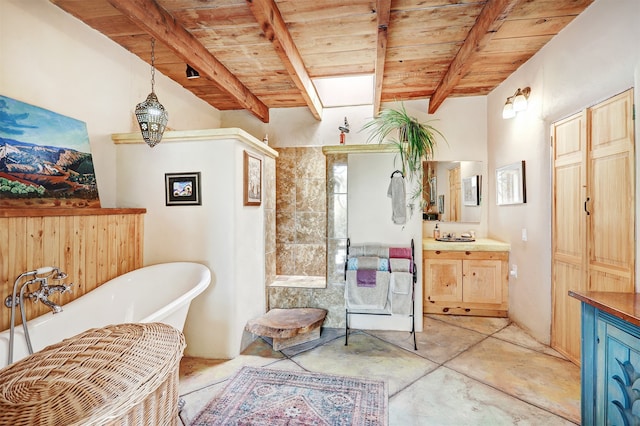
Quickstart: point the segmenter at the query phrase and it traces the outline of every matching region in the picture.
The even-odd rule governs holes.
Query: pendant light
[[[151,38],[151,93],[147,96],[146,100],[138,104],[135,110],[135,114],[142,133],[142,137],[149,146],[153,147],[160,142],[168,120],[168,113],[158,99],[154,91],[155,77],[155,39]]]

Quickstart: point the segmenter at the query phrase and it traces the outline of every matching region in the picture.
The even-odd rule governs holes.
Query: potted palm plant
[[[401,172],[411,181],[422,182],[423,170],[423,162],[432,158],[437,143],[435,136],[439,136],[446,140],[441,132],[429,124],[419,122],[416,118],[409,115],[403,103],[399,109],[383,109],[379,115],[364,125],[363,129],[370,132],[367,142],[377,141],[379,143],[383,143],[390,137],[388,141],[396,147],[401,164]],[[416,190],[411,196],[412,201],[422,196],[423,185],[416,185]]]

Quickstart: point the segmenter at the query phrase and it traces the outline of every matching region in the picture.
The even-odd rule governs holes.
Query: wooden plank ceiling
[[[370,74],[375,76],[374,108],[377,113],[382,102],[430,98],[429,112],[433,113],[448,96],[486,95],[541,48],[594,0],[147,0],[146,0],[49,0],[149,63],[151,59],[151,38],[156,38],[156,69],[220,110],[246,109],[266,123],[269,119],[268,109],[307,106],[316,118],[320,119],[323,107],[312,81],[316,78]],[[186,76],[186,63],[199,71],[201,78],[189,80]]]

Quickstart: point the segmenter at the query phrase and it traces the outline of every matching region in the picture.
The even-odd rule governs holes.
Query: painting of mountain
[[[87,128],[84,122],[35,106],[0,95],[0,207],[100,207],[97,187]]]

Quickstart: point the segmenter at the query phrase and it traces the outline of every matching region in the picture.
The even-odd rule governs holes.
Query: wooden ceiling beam
[[[212,81],[222,90],[227,93],[240,105],[264,122],[269,122],[269,108],[261,101],[233,74],[206,49],[194,36],[175,20],[173,16],[153,0],[107,0],[111,5],[154,38],[173,50],[176,55]]]
[[[479,15],[474,25],[470,30],[468,35],[430,99],[428,112],[432,114],[437,110],[442,103],[455,88],[456,85],[462,78],[472,65],[473,58],[485,48],[495,33],[500,27],[510,12],[517,4],[520,0],[488,0]]]
[[[287,27],[274,0],[246,0],[266,38],[272,43],[275,50],[294,83],[301,93],[312,115],[318,120],[322,120],[322,103],[305,65]]]
[[[374,89],[374,102],[373,115],[377,116],[380,111],[380,107],[382,95],[382,91],[388,36],[388,28],[390,20],[390,16],[391,0],[376,0],[377,26],[377,34],[376,55]]]
[[[321,120],[323,107],[315,87],[302,60],[302,58],[295,44],[284,20],[274,0],[246,0],[249,6],[267,39],[272,42],[275,50],[280,57],[291,78],[300,91],[312,114],[317,120]]]

